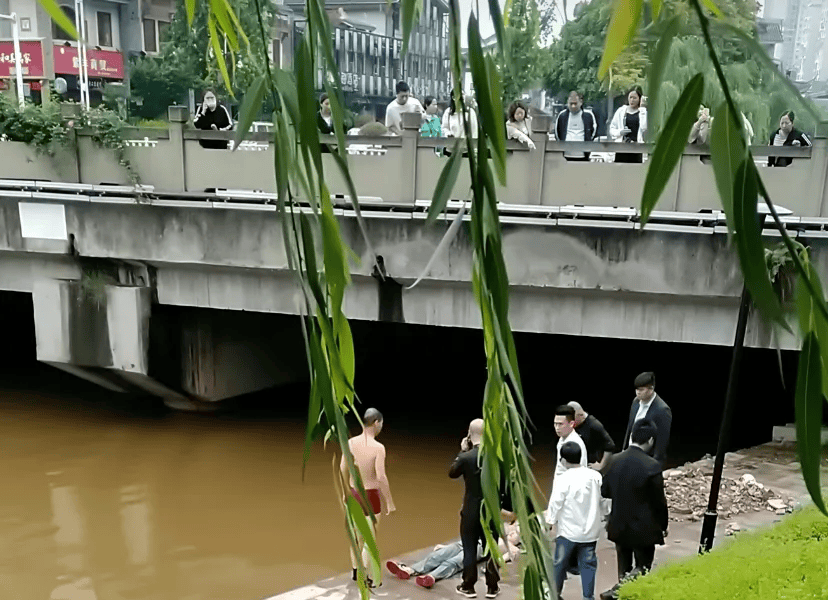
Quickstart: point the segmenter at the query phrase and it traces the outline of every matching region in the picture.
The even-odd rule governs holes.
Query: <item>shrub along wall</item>
[[[813,507],[795,513],[772,528],[739,534],[734,541],[708,554],[666,566],[621,588],[619,598],[623,600],[707,600],[716,599],[739,600],[762,600],[783,599],[800,600],[828,598],[828,519]]]

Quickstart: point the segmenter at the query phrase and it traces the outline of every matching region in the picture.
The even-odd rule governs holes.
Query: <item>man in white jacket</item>
[[[560,476],[555,478],[549,503],[545,516],[548,526],[557,525],[554,561],[554,573],[558,594],[560,596],[571,558],[575,555],[580,573],[584,600],[594,600],[595,579],[597,568],[596,544],[601,532],[603,519],[607,512],[607,504],[601,495],[602,475],[598,472],[582,465],[582,449],[576,442],[567,442],[561,447],[560,460],[566,470]]]

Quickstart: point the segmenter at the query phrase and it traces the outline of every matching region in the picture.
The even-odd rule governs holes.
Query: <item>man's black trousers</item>
[[[645,572],[651,570],[654,558],[655,550],[655,545],[639,547],[634,547],[626,546],[616,543],[616,548],[618,571],[619,581],[633,569],[633,559],[635,559],[635,566]]]
[[[482,541],[483,547],[486,548],[486,541],[483,529],[480,522],[479,511],[464,511],[461,514],[460,534],[464,553],[462,582],[463,588],[470,590],[474,588],[478,578],[477,569],[477,554],[478,540]],[[485,576],[487,588],[491,590],[497,589],[500,577],[495,562],[491,555],[487,558]],[[492,534],[496,540],[499,534],[492,523]]]

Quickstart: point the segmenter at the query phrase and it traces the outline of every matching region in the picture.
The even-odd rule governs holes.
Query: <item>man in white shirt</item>
[[[581,466],[587,467],[587,452],[586,447],[581,437],[575,430],[575,410],[572,406],[566,405],[561,405],[556,408],[554,420],[554,425],[555,431],[559,438],[557,446],[557,458],[555,473],[555,481],[566,470],[560,461],[561,456],[560,452],[563,445],[568,442],[574,442],[581,448],[581,455],[580,460]]]
[[[601,532],[603,518],[607,513],[606,504],[601,495],[602,478],[600,473],[582,464],[583,452],[578,443],[568,442],[561,446],[559,463],[565,468],[562,475],[555,478],[549,503],[545,516],[548,526],[557,525],[554,561],[554,574],[559,598],[571,559],[576,556],[580,573],[584,600],[593,600],[597,567],[596,544]]]
[[[556,139],[560,141],[583,142],[590,142],[594,140],[596,133],[596,121],[592,112],[583,108],[583,96],[580,92],[572,91],[568,96],[567,108],[559,113],[556,122]],[[564,157],[569,161],[589,161],[589,152],[565,152]]]
[[[421,104],[417,99],[410,96],[410,88],[406,82],[401,81],[396,84],[396,99],[389,104],[386,110],[385,124],[391,134],[402,135],[402,114],[412,112],[425,113]]]

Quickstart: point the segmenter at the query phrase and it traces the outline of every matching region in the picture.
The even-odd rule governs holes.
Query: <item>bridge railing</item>
[[[512,140],[507,144],[507,186],[497,190],[501,202],[519,205],[637,207],[649,165],[605,162],[569,162],[563,152],[582,151],[611,154],[621,149],[626,153],[647,155],[653,150],[649,144],[584,143],[558,142],[550,139],[551,121],[541,117],[533,120],[534,151]],[[276,187],[273,174],[274,149],[266,132],[251,133],[246,144],[235,151],[201,148],[200,139],[233,140],[233,132],[195,131],[184,128],[188,115],[184,107],[170,107],[170,130],[127,129],[125,133],[129,141],[127,152],[131,170],[141,184],[167,194],[199,193],[215,189],[273,192]],[[446,159],[441,149],[453,147],[454,139],[419,138],[419,116],[404,115],[403,136],[347,137],[351,173],[359,196],[394,204],[409,204],[431,198]],[[52,157],[36,155],[35,149],[18,142],[0,142],[0,179],[26,179],[92,184],[129,184],[132,174],[119,163],[113,151],[95,146],[91,131],[80,130],[71,133],[77,143]],[[760,172],[772,198],[796,214],[807,217],[828,217],[828,139],[817,137],[812,148],[773,148],[758,146],[753,148],[758,163],[769,155],[790,157],[794,163],[785,168],[762,168]],[[656,209],[692,213],[720,207],[707,148],[688,145]],[[331,193],[349,195],[332,157],[323,157]],[[460,200],[470,198],[470,182],[467,165],[464,161],[451,197]],[[336,144],[334,136],[321,136],[324,143]]]

